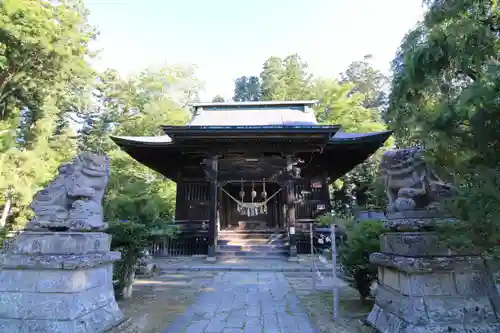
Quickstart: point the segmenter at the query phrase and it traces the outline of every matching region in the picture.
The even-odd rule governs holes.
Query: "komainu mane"
[[[435,210],[439,208],[441,200],[452,196],[454,191],[454,187],[442,181],[437,175],[425,162],[422,156],[423,150],[415,148],[399,149],[386,152],[383,156],[381,164],[381,169],[385,176],[385,182],[388,199],[387,212],[398,212],[420,210]]]
[[[107,157],[86,152],[79,155],[70,162],[59,167],[57,176],[49,184],[46,188],[36,193],[30,206],[36,215],[27,224],[26,229],[31,230],[47,229],[60,230],[99,230],[107,227],[103,222],[102,201],[109,176],[109,162]]]

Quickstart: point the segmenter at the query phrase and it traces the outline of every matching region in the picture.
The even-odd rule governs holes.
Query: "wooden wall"
[[[195,225],[208,223],[210,211],[210,186],[209,182],[199,181],[192,181],[188,182],[179,182],[177,186],[176,209],[176,221],[192,224],[192,228],[196,229]],[[298,224],[307,224],[315,221],[316,217],[331,209],[328,189],[328,185],[325,179],[321,179],[313,182],[317,186],[311,186],[311,180],[306,179],[296,185],[295,189],[297,197],[303,189],[311,192],[303,195],[303,200],[296,204],[296,220]],[[219,190],[218,198],[220,203],[218,204],[221,224],[221,228],[231,224],[236,225],[236,220],[244,218],[251,220],[253,218],[243,217],[236,212],[236,203],[226,194]],[[257,219],[265,218],[270,226],[284,227],[284,205],[286,201],[285,195],[285,191],[281,191],[276,197],[269,201],[268,206],[268,215],[256,217]],[[240,185],[236,184],[224,187],[234,198],[239,198]],[[270,197],[275,191],[279,189],[279,185],[275,183],[266,184],[266,191]],[[249,200],[251,187],[245,186],[246,195],[245,200]],[[260,184],[256,184],[255,188],[259,196],[263,188]]]
[[[177,184],[176,205],[176,212],[175,217],[176,221],[208,221],[210,212],[210,182],[180,182]]]
[[[154,255],[166,256],[207,254],[209,242],[208,233],[208,228],[210,209],[210,182],[200,181],[179,182],[177,186],[176,207],[176,221],[181,233],[176,239],[168,240],[158,238],[151,250]],[[330,210],[330,202],[327,181],[321,179],[322,187],[310,187],[310,180],[305,180],[295,188],[297,194],[304,188],[310,189],[311,193],[305,195],[302,202],[296,204],[296,219],[297,247],[298,253],[309,253],[310,249],[309,232],[310,223],[313,223],[318,215]],[[267,221],[276,221],[279,227],[285,229],[284,222],[285,218],[284,205],[286,201],[286,192],[282,190],[268,205]],[[225,194],[219,191],[219,216],[221,223],[221,229],[234,218],[235,202]],[[277,184],[273,185],[269,184],[266,189],[269,197],[279,188]],[[238,185],[233,196],[238,197],[239,187]],[[324,209],[318,211],[318,205],[323,205]],[[246,195],[250,195],[248,190]]]

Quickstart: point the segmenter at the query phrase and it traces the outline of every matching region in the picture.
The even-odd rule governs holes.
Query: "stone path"
[[[226,272],[217,274],[212,284],[184,314],[176,319],[164,333],[299,333],[312,333],[316,332],[305,313],[301,308],[298,300],[283,273],[279,272]]]

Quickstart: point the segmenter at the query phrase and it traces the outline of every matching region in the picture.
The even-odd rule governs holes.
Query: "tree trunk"
[[[123,299],[127,299],[132,297],[133,285],[135,278],[135,265],[133,266],[129,266],[129,269],[125,276],[124,286],[122,290],[122,297]]]
[[[12,202],[10,198],[8,196],[5,202],[2,214],[0,220],[0,228],[4,228],[6,224],[10,211]]]
[[[358,291],[360,296],[360,300],[362,304],[365,304],[367,299],[370,295],[371,285],[372,281],[370,278],[369,272],[363,269],[362,269],[355,272],[354,276],[353,276],[355,280],[356,288]]]

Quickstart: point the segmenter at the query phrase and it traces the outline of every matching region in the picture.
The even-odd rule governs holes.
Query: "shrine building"
[[[364,161],[385,143],[391,135],[390,131],[370,133],[344,133],[339,125],[318,125],[313,108],[315,101],[267,101],[261,102],[198,103],[191,105],[193,116],[188,126],[161,126],[165,135],[152,137],[113,137],[114,142],[137,161],[163,175],[177,184],[175,222],[181,226],[179,239],[186,244],[196,239],[210,259],[214,259],[218,252],[224,232],[232,231],[247,235],[267,233],[283,235],[289,257],[294,258],[297,254],[297,240],[306,235],[310,224],[315,222],[317,217],[331,209],[328,185]]]

